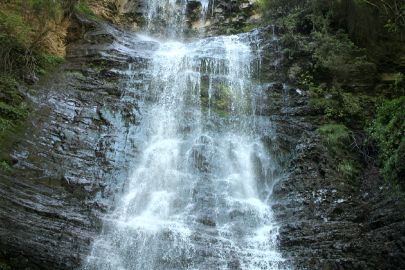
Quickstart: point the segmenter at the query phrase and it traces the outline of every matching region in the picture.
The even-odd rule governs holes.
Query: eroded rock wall
[[[257,0],[206,0],[208,4],[204,12],[202,1],[198,0],[188,0],[186,12],[188,30],[186,34],[190,36],[194,36],[199,33],[210,36],[222,34],[234,34],[253,29],[254,24],[260,22],[261,16],[257,11]],[[144,0],[91,0],[89,4],[94,13],[118,26],[128,30],[135,31],[142,29],[145,25],[146,21],[144,16],[147,12],[147,8],[148,2]]]
[[[349,180],[337,171],[334,165],[336,158],[330,153],[317,132],[321,116],[314,112],[309,104],[310,98],[308,93],[294,87],[294,80],[288,79],[288,71],[284,69],[282,47],[273,40],[274,35],[266,35],[264,30],[262,48],[264,57],[261,70],[263,81],[273,81],[268,87],[262,112],[272,117],[277,133],[270,145],[278,145],[275,152],[283,155],[285,173],[274,187],[273,195],[274,201],[273,208],[280,227],[279,245],[292,269],[359,269],[363,270],[380,269],[402,269],[405,265],[405,205],[403,197],[385,182],[378,173],[375,163],[363,161],[365,168],[361,176]],[[267,32],[272,33],[272,29],[268,27]]]
[[[72,38],[77,39],[77,28],[83,29],[83,37],[68,46],[66,63],[45,82],[38,86],[36,92],[32,97],[33,116],[26,131],[11,154],[14,163],[12,174],[0,174],[0,261],[5,269],[75,269],[87,254],[92,240],[99,232],[101,224],[100,217],[108,208],[113,206],[113,195],[121,189],[128,172],[128,163],[137,156],[136,143],[126,139],[128,134],[135,129],[140,117],[138,113],[138,101],[143,90],[143,84],[147,79],[143,69],[147,64],[151,47],[104,23],[96,23],[79,18]],[[136,66],[137,71],[132,73],[131,66]],[[138,48],[135,53],[128,48]]]

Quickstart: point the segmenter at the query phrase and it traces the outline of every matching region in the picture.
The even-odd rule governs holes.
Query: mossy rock
[[[226,84],[222,82],[217,82],[213,83],[211,89],[212,93],[211,100],[209,98],[209,83],[203,80],[201,86],[201,104],[205,107],[210,107],[216,111],[225,112],[229,111],[232,103],[232,97],[233,99],[232,91],[231,87]]]

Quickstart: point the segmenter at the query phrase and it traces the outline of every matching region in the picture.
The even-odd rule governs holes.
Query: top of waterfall
[[[208,8],[209,4],[209,0],[201,0],[198,2],[200,2],[203,9],[205,12]]]
[[[188,14],[188,7],[191,2],[187,0],[145,0],[147,9],[146,13],[147,29],[148,32],[162,36],[172,38],[178,38],[183,36],[188,28],[191,27],[192,22],[189,21]],[[204,28],[206,14],[211,0],[200,0],[192,2],[200,3],[201,10],[199,17],[200,22],[197,28],[200,30]]]

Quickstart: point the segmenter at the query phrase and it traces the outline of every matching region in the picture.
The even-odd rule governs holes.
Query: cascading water
[[[269,199],[277,165],[269,154],[256,132],[265,121],[255,114],[258,93],[251,76],[255,55],[250,48],[248,35],[205,38],[187,43],[169,41],[160,43],[149,68],[151,79],[149,95],[144,104],[142,121],[137,134],[142,154],[134,166],[125,191],[113,212],[105,219],[103,232],[94,243],[91,253],[84,264],[84,269],[144,270],[217,269],[285,269],[283,259],[277,251],[277,227],[273,220]],[[155,1],[150,1],[148,19],[151,24],[159,12],[184,9],[185,1]],[[176,26],[181,28],[182,22],[176,19]]]

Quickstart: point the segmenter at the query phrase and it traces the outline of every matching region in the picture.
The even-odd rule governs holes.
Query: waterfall
[[[143,118],[137,133],[141,155],[134,164],[124,192],[120,196],[114,211],[105,218],[103,231],[93,244],[92,250],[82,269],[91,270],[122,270],[239,269],[285,269],[284,260],[277,250],[277,225],[274,221],[271,206],[271,186],[277,176],[277,166],[256,131],[269,122],[255,115],[255,104],[260,94],[251,75],[258,60],[250,45],[251,39],[248,34],[204,38],[185,43],[177,41],[160,42],[148,69],[151,77],[147,98],[142,109]],[[173,29],[169,36],[178,35],[183,24],[186,1],[162,0],[149,1],[148,29],[152,29],[157,18],[163,12],[175,19],[167,24],[168,34]],[[207,1],[203,1],[204,7],[208,6]]]

